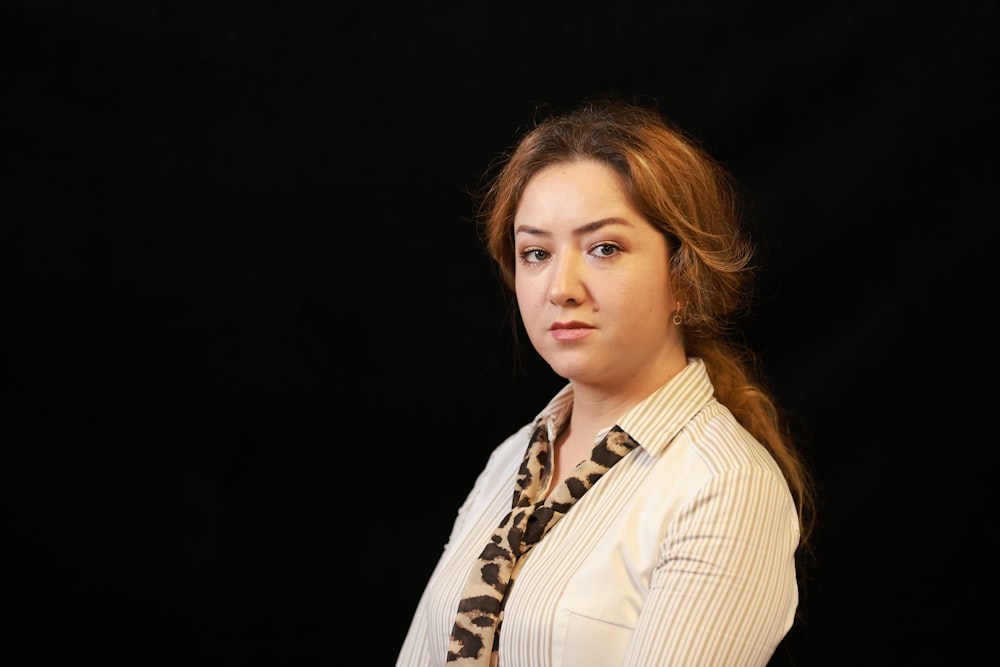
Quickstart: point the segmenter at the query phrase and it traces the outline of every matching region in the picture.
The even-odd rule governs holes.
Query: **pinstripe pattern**
[[[548,486],[552,470],[547,424],[543,420],[534,431],[519,471],[511,509],[488,541],[478,560],[473,566],[457,612],[447,659],[449,664],[473,667],[477,665],[498,666],[498,644],[504,611],[503,606],[516,564],[534,547],[608,470],[635,448],[636,442],[618,427],[613,427],[593,449],[589,458],[581,463],[544,498],[541,491]]]
[[[798,540],[798,522],[792,499],[777,466],[765,450],[742,429],[728,411],[714,400],[712,387],[700,359],[691,359],[686,369],[617,422],[640,446],[606,473],[532,551],[519,561],[506,603],[500,646],[503,667],[589,667],[671,665],[765,665],[792,623],[798,598],[793,556]],[[396,663],[398,667],[443,666],[455,611],[467,574],[487,537],[510,508],[511,492],[530,430],[528,424],[497,447],[461,508],[441,557],[422,596]],[[554,435],[572,402],[572,386],[565,387],[542,413]]]

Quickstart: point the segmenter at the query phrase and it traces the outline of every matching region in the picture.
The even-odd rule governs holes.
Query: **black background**
[[[4,553],[12,559],[1,599],[13,616],[2,645],[12,664],[55,664],[83,656],[107,664],[391,664],[456,510],[491,448],[536,412],[561,384],[529,353],[519,370],[502,292],[475,234],[469,190],[543,105],[565,106],[602,91],[651,98],[722,161],[741,183],[763,262],[754,314],[740,322],[800,433],[822,492],[815,562],[801,603],[802,617],[774,657],[773,665],[961,664],[992,644],[996,602],[994,458],[995,312],[999,7],[996,2],[950,2],[928,10],[910,2],[437,3],[130,1],[80,3],[7,0],[2,4],[3,180],[4,418]]]

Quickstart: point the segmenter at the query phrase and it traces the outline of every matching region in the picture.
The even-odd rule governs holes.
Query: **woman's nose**
[[[551,272],[549,290],[549,299],[553,304],[560,305],[571,303],[579,304],[585,298],[586,292],[582,280],[581,259],[575,256],[563,254],[551,264]]]

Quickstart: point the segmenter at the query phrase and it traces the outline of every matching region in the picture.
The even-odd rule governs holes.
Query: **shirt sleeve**
[[[700,665],[765,666],[792,624],[798,601],[794,556],[799,538],[797,514],[785,481],[769,469],[745,468],[722,473],[702,489],[668,527],[651,583],[649,594],[643,605],[624,664],[633,667],[668,664],[677,667]]]

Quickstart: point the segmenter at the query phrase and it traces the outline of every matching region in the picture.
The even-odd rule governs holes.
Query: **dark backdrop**
[[[822,491],[816,556],[801,606],[803,616],[775,656],[774,665],[955,664],[983,651],[995,618],[993,450],[994,314],[997,171],[998,3],[957,1],[926,10],[911,2],[776,2],[458,3],[429,10],[414,3],[3,1],[3,195],[4,551],[11,559],[1,599],[14,618],[2,646],[13,664],[56,664],[78,656],[109,664],[390,664],[458,506],[492,447],[536,412],[561,383],[529,353],[519,371],[500,287],[476,238],[468,190],[543,104],[562,106],[602,91],[650,97],[725,164],[741,183],[764,263],[756,312],[741,323],[800,432]]]

